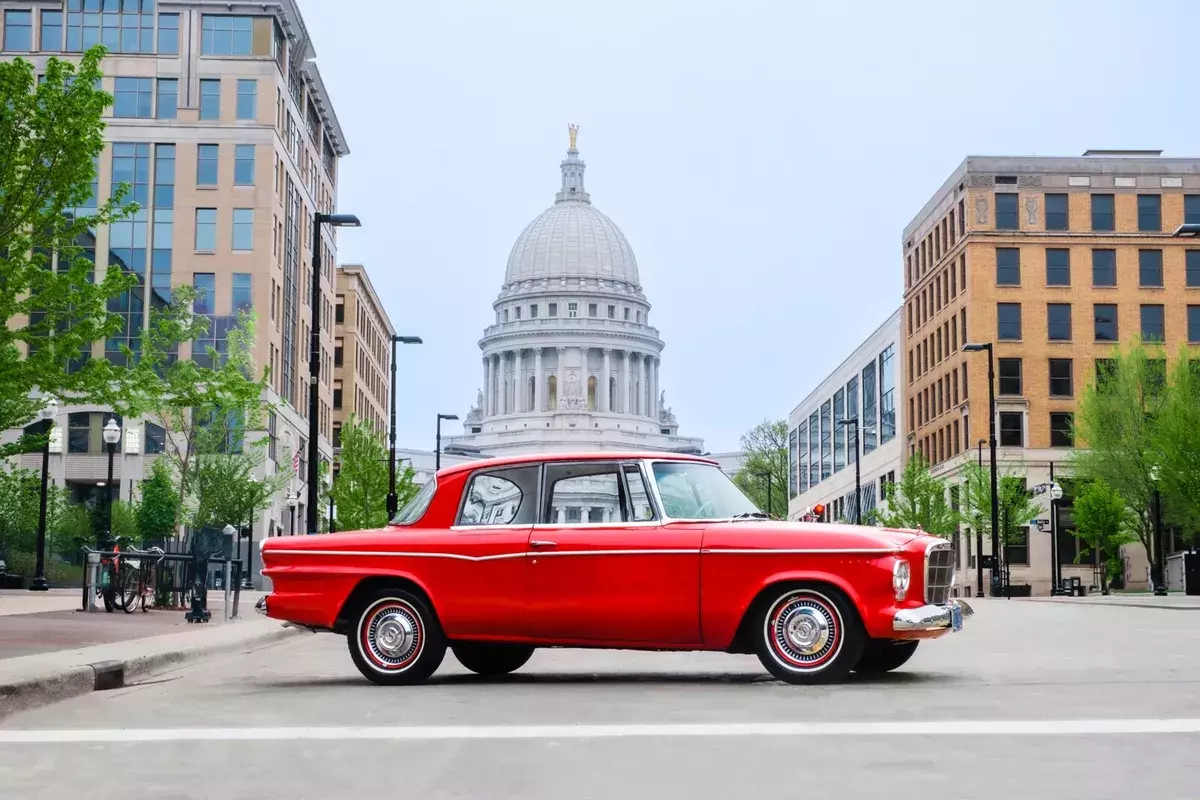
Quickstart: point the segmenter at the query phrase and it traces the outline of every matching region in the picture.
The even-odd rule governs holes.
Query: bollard
[[[224,617],[225,621],[229,621],[231,617],[232,606],[231,599],[231,581],[232,569],[231,560],[225,559],[223,566],[224,590],[225,594],[224,599]]]
[[[87,552],[86,591],[86,609],[88,613],[96,613],[96,593],[95,589],[99,582],[100,552]]]

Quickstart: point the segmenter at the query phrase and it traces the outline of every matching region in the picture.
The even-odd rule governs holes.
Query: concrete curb
[[[96,691],[120,688],[137,679],[205,657],[250,651],[305,633],[300,629],[283,627],[281,623],[269,619],[226,624],[202,631],[192,630],[72,650],[0,660],[0,720],[12,714]]]
[[[1075,601],[1068,599],[1038,598],[1020,598],[1026,601],[1049,603],[1077,607],[1099,606],[1141,609],[1155,609],[1181,611],[1200,611],[1200,604],[1174,604],[1160,603],[1124,602],[1113,600],[1087,600]]]

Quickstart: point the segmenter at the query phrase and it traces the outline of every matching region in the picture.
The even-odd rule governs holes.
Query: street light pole
[[[998,480],[997,463],[996,413],[995,390],[994,353],[993,342],[970,344],[962,346],[965,352],[976,352],[986,350],[988,357],[989,423],[990,475],[991,497],[991,543],[993,559],[993,575],[992,584],[996,583],[997,571],[1000,567]]]
[[[396,489],[396,422],[397,388],[396,382],[397,370],[397,344],[423,344],[422,338],[414,336],[399,336],[393,335],[392,339],[390,376],[391,380],[390,393],[389,452],[389,491],[387,497],[387,511],[389,520],[395,517],[398,510],[398,497]]]
[[[58,407],[58,399],[52,396],[47,396],[45,405],[38,414],[43,421],[43,432],[46,437],[42,449],[42,463],[38,528],[36,546],[36,559],[35,576],[29,588],[32,591],[46,591],[50,588],[45,573],[45,557],[47,518],[49,441]]]
[[[977,580],[977,592],[976,597],[980,598],[984,597],[983,587],[982,544],[983,544],[982,531],[979,525],[976,525],[976,558]],[[983,446],[986,440],[980,439],[978,442],[978,466],[982,471],[982,460]]]
[[[437,418],[436,445],[435,452],[435,473],[440,470],[441,446],[441,422],[444,420],[459,420],[458,416],[454,414],[444,414],[438,413]]]
[[[1055,482],[1054,477],[1054,463],[1052,460],[1049,465],[1050,488],[1051,538],[1051,577],[1052,583],[1051,596],[1059,596],[1063,594],[1060,570],[1057,537],[1057,501],[1061,494],[1061,490]]]
[[[855,514],[855,525],[862,525],[861,508],[861,465],[859,421],[857,416],[849,418],[839,421],[839,425],[844,426],[853,425],[854,431],[855,473],[855,487],[856,491]]]
[[[356,216],[348,214],[328,214],[317,212],[313,220],[313,256],[310,297],[312,321],[310,335],[309,369],[310,373],[309,402],[309,424],[307,494],[308,500],[306,508],[307,528],[309,533],[318,533],[319,494],[318,479],[319,449],[318,445],[319,429],[320,321],[320,287],[322,244],[321,233],[322,225],[328,224],[332,227],[358,227],[362,224]]]
[[[1166,596],[1168,592],[1166,586],[1163,535],[1161,520],[1161,498],[1158,481],[1159,477],[1159,468],[1155,466],[1150,469],[1150,477],[1154,487],[1154,564],[1151,570],[1152,574],[1153,590],[1155,596]]]
[[[102,436],[108,450],[107,479],[106,486],[106,521],[103,540],[98,542],[100,550],[107,550],[112,548],[112,521],[113,499],[112,485],[114,478],[114,459],[117,445],[121,435],[121,429],[115,418],[111,417],[103,428]]]

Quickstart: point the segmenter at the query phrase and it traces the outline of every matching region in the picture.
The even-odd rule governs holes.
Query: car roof
[[[681,461],[700,463],[719,466],[717,461],[699,456],[661,451],[591,451],[538,454],[485,458],[445,467],[436,475],[445,476],[487,468],[553,462],[633,460],[647,459]]]

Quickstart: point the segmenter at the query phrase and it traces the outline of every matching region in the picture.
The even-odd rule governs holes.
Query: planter
[[[26,588],[26,580],[24,577],[10,573],[0,575],[0,589],[13,589],[18,590]]]

